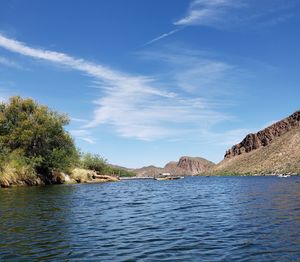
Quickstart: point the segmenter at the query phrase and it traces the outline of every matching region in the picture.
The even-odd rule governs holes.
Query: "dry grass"
[[[43,184],[43,181],[33,172],[31,168],[27,166],[17,167],[14,166],[13,163],[8,163],[1,168],[0,175],[0,187],[7,187],[17,185],[21,186],[24,185],[38,185]]]
[[[77,168],[73,169],[70,175],[70,178],[75,181],[79,183],[81,183],[86,182],[93,179],[93,175],[96,175],[96,172],[94,171],[80,168]]]
[[[0,187],[22,186],[31,185],[29,186],[38,185],[44,185],[45,183],[54,184],[84,183],[90,183],[113,182],[118,181],[118,178],[110,176],[99,176],[95,171],[78,168],[73,169],[70,175],[65,174],[60,172],[53,172],[51,180],[38,176],[30,167],[24,166],[19,166],[15,167],[12,162],[3,166],[0,171]]]
[[[109,182],[115,182],[119,180],[118,178],[111,176],[104,175],[100,176],[94,171],[80,168],[76,168],[71,172],[70,177],[70,179],[77,182],[78,183],[90,183]]]

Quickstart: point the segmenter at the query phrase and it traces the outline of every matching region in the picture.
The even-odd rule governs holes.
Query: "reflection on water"
[[[0,261],[48,260],[59,261],[63,260],[96,261],[276,261],[300,261],[300,177],[284,179],[273,177],[196,177],[181,180],[167,181],[126,181],[118,183],[7,189],[0,189]]]

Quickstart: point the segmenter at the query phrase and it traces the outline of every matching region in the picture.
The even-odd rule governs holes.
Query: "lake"
[[[84,184],[23,188],[0,189],[0,261],[300,261],[300,177],[281,178],[273,177],[192,177],[173,181],[134,180],[102,184]]]

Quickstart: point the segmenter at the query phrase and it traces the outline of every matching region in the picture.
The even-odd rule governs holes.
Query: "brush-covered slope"
[[[300,110],[290,116],[274,124],[255,134],[250,134],[240,143],[234,146],[226,152],[224,160],[212,169],[211,172],[219,174],[230,173],[238,173],[242,174],[249,173],[255,174],[256,173],[300,173]]]

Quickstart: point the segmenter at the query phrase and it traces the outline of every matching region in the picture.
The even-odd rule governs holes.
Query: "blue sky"
[[[226,149],[243,138],[247,133],[259,130],[299,109],[300,51],[300,4],[298,0],[163,0],[109,0],[95,1],[47,0],[43,1],[1,0],[0,5],[0,99],[5,101],[12,95],[30,97],[59,111],[68,113],[72,121],[67,128],[75,138],[77,144],[82,150],[100,154],[112,163],[130,167],[138,167],[152,164],[160,166],[183,155],[201,156],[216,162],[222,159]]]

